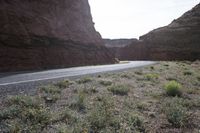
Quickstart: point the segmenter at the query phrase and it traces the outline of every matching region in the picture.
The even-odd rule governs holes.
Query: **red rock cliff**
[[[90,11],[89,5],[87,0],[0,0],[0,5],[0,71],[8,71],[40,69],[65,67],[81,65],[98,64],[111,63],[113,59],[112,55],[109,52],[102,44],[102,40],[100,34],[95,30]]]
[[[167,26],[154,30],[147,34],[141,37],[139,38],[144,41],[149,50],[149,58],[156,60],[186,60],[184,59],[191,60],[200,59],[200,4],[196,6],[191,10],[187,12]]]
[[[143,36],[141,36],[139,41],[135,41],[130,43],[131,40],[126,40],[124,43],[124,40],[112,41],[106,40],[108,41],[104,43],[110,43],[104,46],[106,46],[111,49],[114,53],[116,58],[118,58],[121,60],[193,60],[200,59],[200,4],[196,6],[191,10],[187,12],[179,18],[167,26],[160,28],[154,30]],[[118,46],[122,46],[123,47],[118,47]],[[120,43],[121,45],[117,44]]]

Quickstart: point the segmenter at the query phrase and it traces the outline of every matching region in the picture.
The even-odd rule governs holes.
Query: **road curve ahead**
[[[0,77],[0,96],[7,94],[15,94],[21,92],[29,92],[33,90],[37,87],[41,85],[44,85],[49,83],[59,81],[68,78],[76,77],[90,74],[103,73],[107,72],[123,70],[131,68],[134,68],[155,64],[155,62],[149,61],[130,61],[129,63],[119,64],[108,65],[92,66],[77,67],[62,69],[48,70],[37,72],[33,72],[21,74],[5,75]]]

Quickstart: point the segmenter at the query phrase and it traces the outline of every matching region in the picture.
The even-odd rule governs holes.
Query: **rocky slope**
[[[74,66],[81,65],[97,64],[112,63],[113,58],[108,49],[103,46],[103,42],[99,33],[95,31],[94,24],[91,17],[90,8],[87,0],[24,0],[1,0],[0,3],[0,64],[0,72],[7,71],[25,70],[55,68]]]
[[[132,43],[128,45],[124,45],[124,41],[122,44],[123,47],[116,47],[116,44],[111,43],[113,47],[107,46],[115,52],[115,57],[119,58],[121,60],[191,60],[200,59],[200,4],[199,4],[191,10],[187,12],[182,16],[167,26],[154,30],[147,34],[143,36],[141,36],[139,41],[132,42]],[[120,42],[119,39],[118,42]],[[125,41],[128,42],[130,41]]]
[[[200,59],[200,4],[196,6],[191,10],[187,12],[179,18],[175,20],[170,24],[168,26],[156,29],[145,35],[140,37],[140,40],[143,40],[149,49],[149,55],[152,59],[173,60],[180,60],[187,59],[189,60]]]

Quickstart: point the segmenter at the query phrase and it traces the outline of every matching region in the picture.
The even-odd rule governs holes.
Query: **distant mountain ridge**
[[[104,43],[105,46],[109,48],[116,47],[121,48],[131,44],[138,41],[137,39],[103,39]]]

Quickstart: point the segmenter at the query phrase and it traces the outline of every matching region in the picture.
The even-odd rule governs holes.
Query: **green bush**
[[[154,80],[159,78],[159,75],[154,73],[150,74],[148,74],[144,75],[145,79],[151,81],[149,80]]]
[[[184,106],[183,104],[184,104],[182,100],[176,97],[167,102],[166,103],[164,106],[164,109],[168,122],[172,124],[172,126],[177,127],[184,127],[186,124],[188,117],[187,110]]]
[[[109,86],[108,91],[111,91],[113,94],[118,95],[122,95],[120,96],[127,95],[128,95],[128,93],[130,90],[128,86],[124,85],[114,85],[110,87]]]
[[[171,81],[167,83],[167,85],[166,83],[164,87],[168,96],[181,96],[182,92],[181,91],[182,85],[179,83],[175,81]]]

